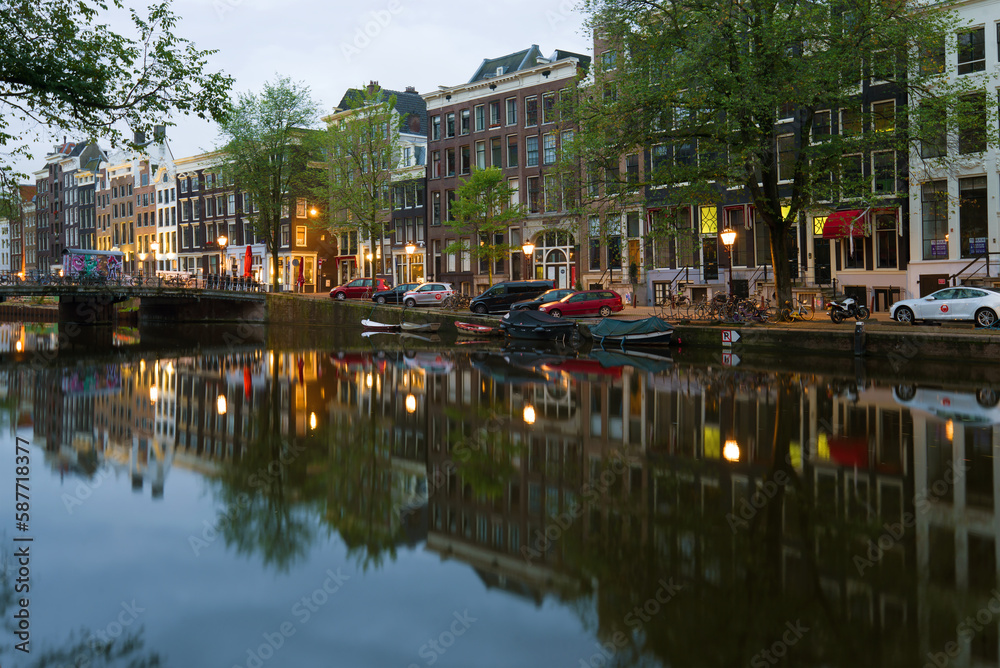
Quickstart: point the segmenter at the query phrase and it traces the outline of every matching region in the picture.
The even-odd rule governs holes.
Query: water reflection
[[[688,359],[601,351],[584,356],[561,349],[456,350],[376,349],[363,342],[333,350],[249,351],[203,356],[149,356],[115,364],[0,368],[4,419],[28,431],[54,471],[91,481],[108,471],[127,472],[134,492],[163,502],[175,467],[203,475],[221,508],[210,529],[192,542],[193,550],[223,549],[282,574],[294,569],[323,535],[339,535],[362,570],[389,569],[401,546],[415,546],[472,568],[485,585],[540,605],[547,596],[571,610],[602,650],[582,651],[571,665],[605,665],[609,651],[618,664],[710,665],[771,664],[768,655],[799,665],[917,665],[955,641],[951,666],[997,661],[998,618],[968,636],[957,629],[962,619],[985,609],[997,580],[997,394],[991,388],[884,383],[851,370],[849,375],[725,368]]]

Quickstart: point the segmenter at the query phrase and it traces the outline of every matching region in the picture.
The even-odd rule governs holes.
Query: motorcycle
[[[847,297],[840,302],[832,301],[827,304],[827,308],[830,312],[830,316],[833,323],[837,324],[849,318],[857,320],[867,320],[870,316],[870,310],[864,305],[858,304],[854,298]]]

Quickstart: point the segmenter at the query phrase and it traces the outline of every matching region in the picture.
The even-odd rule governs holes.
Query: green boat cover
[[[630,335],[646,334],[672,331],[673,327],[668,323],[655,316],[639,320],[618,320],[606,318],[596,325],[589,327],[594,338],[602,338],[606,337],[619,338]]]

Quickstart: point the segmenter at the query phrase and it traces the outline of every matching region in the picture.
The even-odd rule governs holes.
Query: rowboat
[[[543,341],[566,340],[578,331],[576,321],[558,318],[539,311],[521,310],[508,312],[501,320],[500,329],[512,338]]]
[[[492,336],[499,335],[500,331],[495,327],[478,324],[462,322],[455,322],[455,325],[460,335],[471,336]]]
[[[419,323],[405,322],[404,320],[399,327],[405,332],[410,332],[414,333],[419,332],[433,333],[438,331],[441,326],[441,322]]]
[[[383,323],[367,319],[363,319],[361,322],[362,326],[369,330],[388,331],[399,331],[402,327],[398,324],[393,324]]]

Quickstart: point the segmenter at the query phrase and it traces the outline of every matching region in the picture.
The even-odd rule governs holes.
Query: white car
[[[426,283],[411,291],[406,292],[403,297],[403,302],[405,306],[410,307],[421,305],[431,305],[440,304],[444,298],[450,296],[454,292],[451,284],[434,282],[432,283]]]
[[[890,309],[890,317],[900,322],[914,322],[918,320],[974,320],[980,327],[991,327],[997,323],[1000,312],[1000,293],[974,287],[961,286],[943,289],[921,298],[902,300],[893,304]]]
[[[971,426],[986,426],[1000,424],[1000,406],[997,405],[1000,395],[994,388],[979,388],[975,393],[933,388],[921,388],[910,385],[899,385],[893,388],[893,396],[896,402],[913,410],[918,410],[944,421],[950,420]]]

